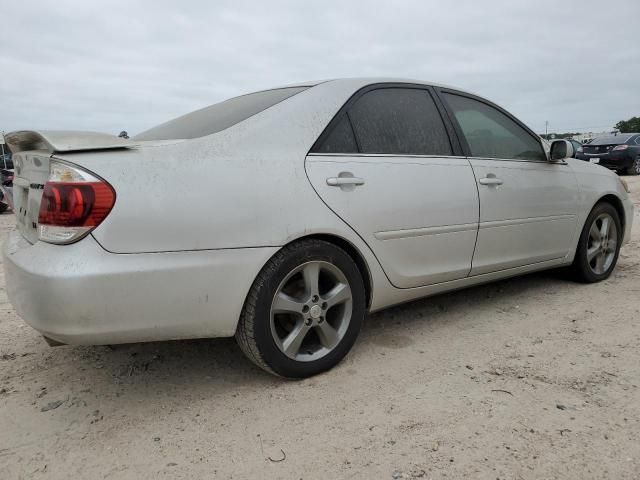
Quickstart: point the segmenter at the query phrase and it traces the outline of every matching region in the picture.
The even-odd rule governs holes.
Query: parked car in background
[[[583,146],[583,144],[573,139],[567,139],[567,141],[571,143],[573,147],[573,153],[572,158],[576,158],[579,148],[580,150]]]
[[[9,209],[13,209],[13,181],[14,173],[13,169],[8,169],[0,168],[0,213],[3,213]]]
[[[456,89],[422,82],[390,79],[341,79],[273,89],[240,96],[172,120],[129,139],[99,133],[22,131],[9,134],[6,140],[13,150],[16,176],[14,186],[17,225],[3,245],[8,295],[18,314],[53,343],[106,344],[202,337],[234,336],[247,357],[265,370],[286,377],[307,377],[332,367],[352,348],[366,313],[437,293],[549,268],[568,267],[580,282],[604,281],[615,267],[621,245],[629,239],[634,210],[624,181],[608,170],[572,158],[572,143],[555,140],[546,154],[540,138],[519,120],[486,99]]]
[[[589,144],[583,145],[578,149],[576,158],[598,164],[615,171],[619,173],[625,173],[629,175],[636,175],[640,174],[640,134],[636,133],[621,133],[621,134],[599,137],[592,140]]]
[[[9,151],[3,155],[0,155],[0,168],[5,169],[13,169],[12,155]]]
[[[13,209],[12,196],[13,168],[12,156],[10,152],[7,152],[0,156],[0,213],[2,213],[9,209]]]

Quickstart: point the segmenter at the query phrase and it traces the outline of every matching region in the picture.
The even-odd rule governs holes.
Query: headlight
[[[627,193],[631,193],[630,190],[628,183],[623,179],[619,177],[618,178],[624,189]]]

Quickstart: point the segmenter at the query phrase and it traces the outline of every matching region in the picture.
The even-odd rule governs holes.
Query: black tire
[[[0,214],[1,214],[8,210],[8,205],[0,202]]]
[[[628,175],[639,175],[640,173],[640,154],[635,160],[633,164],[626,169],[625,172]]]
[[[247,296],[235,336],[237,342],[246,356],[258,366],[270,373],[289,378],[304,378],[326,371],[340,362],[353,346],[358,335],[366,310],[366,295],[364,283],[360,272],[355,262],[344,250],[329,242],[313,239],[307,239],[288,245],[271,258],[259,273]],[[325,262],[337,268],[347,280],[351,295],[351,316],[343,336],[331,350],[320,358],[310,361],[298,361],[286,355],[277,344],[272,333],[272,304],[282,284],[290,273],[310,262]]]
[[[616,209],[610,203],[602,202],[595,205],[587,218],[581,233],[574,260],[571,269],[572,275],[575,280],[585,283],[592,283],[599,282],[608,278],[612,272],[616,265],[624,233],[622,229],[620,218]],[[604,214],[609,215],[613,220],[616,230],[616,245],[613,260],[608,268],[601,273],[597,273],[594,270],[587,257],[587,251],[589,247],[590,239],[589,233],[594,221]]]

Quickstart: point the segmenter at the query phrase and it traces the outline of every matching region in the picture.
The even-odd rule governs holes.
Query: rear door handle
[[[494,177],[489,176],[479,179],[479,183],[482,185],[502,185],[504,180]]]
[[[327,185],[332,186],[338,186],[353,185],[358,186],[362,185],[366,182],[363,178],[355,177],[331,177],[326,179]]]

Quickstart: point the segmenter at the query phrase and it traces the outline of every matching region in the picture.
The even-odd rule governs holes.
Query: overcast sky
[[[640,0],[512,1],[325,1],[320,2],[294,1],[116,1],[57,0],[53,1],[3,1],[0,13],[0,130],[33,129],[70,129],[136,133],[181,114],[250,91],[312,79],[361,76],[386,76],[415,78],[453,85],[483,95],[506,108],[538,132],[543,132],[548,119],[550,131],[600,131],[610,128],[619,120],[640,115]]]

